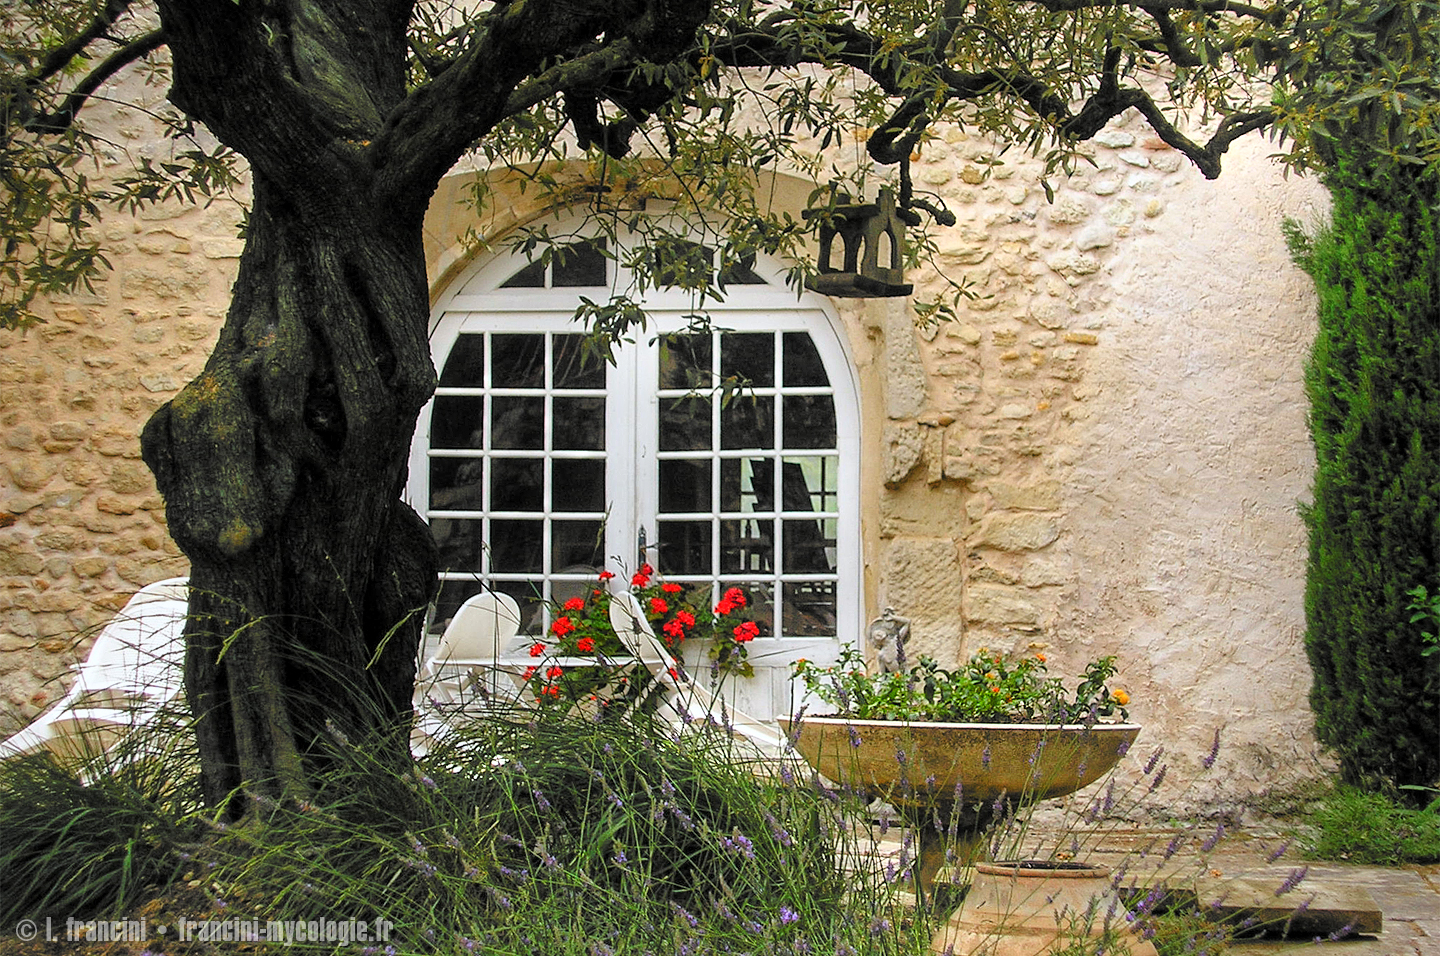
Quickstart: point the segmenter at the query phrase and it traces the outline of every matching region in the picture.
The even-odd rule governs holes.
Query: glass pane
[[[836,620],[837,616],[836,586],[835,582],[788,582],[783,585],[784,604],[783,629],[784,636],[803,637],[831,637],[837,634]]]
[[[544,471],[544,459],[492,458],[490,463],[491,471],[491,510],[499,512],[512,511],[543,511],[544,495],[543,481]]]
[[[446,359],[444,368],[438,384],[443,387],[481,387],[484,382],[484,359],[485,353],[484,336],[480,334],[463,334],[458,336],[456,342]]]
[[[556,397],[553,401],[553,448],[567,450],[604,450],[606,437],[605,424],[605,397],[568,398]]]
[[[435,510],[481,510],[483,506],[483,460],[476,458],[430,458],[430,509]]]
[[[500,288],[544,288],[544,264],[542,260],[531,263],[514,274],[500,285]]]
[[[660,403],[659,448],[663,451],[709,450],[711,446],[711,402],[708,398],[685,397],[674,399],[662,399]]]
[[[661,337],[659,349],[660,389],[708,389],[713,385],[712,340],[710,334],[678,334]]]
[[[756,256],[753,252],[733,259],[725,256],[719,276],[719,283],[722,288],[729,285],[763,285],[767,282],[754,271]]]
[[[599,520],[582,521],[552,521],[552,567],[559,573],[583,572],[592,577],[602,569],[604,558],[603,522]]]
[[[445,449],[470,448],[477,449],[483,447],[484,421],[484,400],[482,396],[437,396],[433,405],[430,424],[430,447]]]
[[[711,461],[707,459],[697,460],[663,460],[659,462],[660,512],[709,512],[711,507]]]
[[[606,387],[607,363],[597,354],[587,355],[584,346],[587,337],[579,334],[555,335],[552,340],[554,373],[553,387],[559,389],[602,389]]]
[[[721,377],[726,378],[737,377],[757,387],[770,387],[774,385],[774,335],[770,333],[724,333],[721,338]]]
[[[769,572],[773,570],[774,536],[773,530],[774,524],[772,520],[740,519],[727,519],[720,522],[721,543],[720,552],[720,573],[725,574],[759,572]]]
[[[835,572],[836,519],[813,519],[809,520],[785,520],[783,527],[783,572],[789,574],[808,574],[831,573]]]
[[[492,400],[492,447],[498,449],[528,449],[539,450],[544,448],[544,398],[540,396],[494,396]]]
[[[750,512],[773,509],[772,497],[774,460],[769,458],[722,459],[720,464],[721,470],[720,506],[722,512]],[[760,496],[763,491],[763,502]]]
[[[736,395],[721,411],[721,449],[761,448],[769,449],[774,447],[774,396]]]
[[[552,511],[563,512],[602,512],[606,509],[605,459],[552,459]]]
[[[492,519],[489,546],[490,559],[492,571],[499,573],[538,573],[542,571],[543,537],[543,522],[539,520],[507,519]]]
[[[483,559],[486,552],[483,537],[483,522],[478,519],[452,519],[436,518],[431,520],[432,533],[439,549],[441,571],[483,571]]]
[[[833,448],[836,444],[836,422],[833,399],[826,395],[803,396],[786,395],[782,398],[783,416],[783,443],[786,448]]]
[[[679,287],[689,289],[698,289],[706,286],[713,272],[714,251],[698,243],[685,240],[673,239],[653,244],[651,251],[656,285],[660,287]]]
[[[497,334],[491,337],[492,354],[491,386],[498,388],[539,388],[544,386],[544,336],[537,334]]]
[[[556,249],[552,264],[553,287],[603,286],[607,284],[607,259],[604,252],[605,244],[603,239],[595,239]]]
[[[712,529],[709,520],[692,520],[688,521],[663,521],[658,523],[658,558],[659,568],[662,573],[677,574],[710,574]]]
[[[784,333],[782,339],[784,352],[782,357],[783,373],[783,385],[787,387],[826,387],[830,384],[819,354],[809,334],[802,332]]]
[[[838,459],[832,456],[826,457],[817,456],[807,458],[785,459],[782,466],[783,495],[781,501],[783,510],[791,512],[828,511],[838,510],[837,486],[838,478]]]

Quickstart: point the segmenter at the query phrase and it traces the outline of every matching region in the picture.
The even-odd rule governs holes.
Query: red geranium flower
[[[547,678],[553,680],[562,676],[564,672],[562,667],[557,665],[553,665],[545,671],[545,673]]]
[[[534,666],[529,666],[523,671],[522,678],[523,680],[528,681],[533,678],[538,671],[538,668]]]
[[[581,611],[584,607],[584,600],[579,597],[573,597],[564,602],[563,609],[567,611]]]
[[[757,637],[759,632],[758,626],[755,622],[747,621],[736,626],[733,630],[734,638],[737,643],[745,643],[750,641]]]
[[[538,657],[543,655],[546,651],[546,645],[542,643],[534,643],[529,650],[529,655],[532,657]]]
[[[744,592],[739,587],[732,587],[727,590],[723,596],[723,600],[737,607],[745,607],[747,602]]]
[[[560,616],[552,624],[551,629],[554,634],[559,637],[563,637],[577,628],[574,622],[567,616]]]
[[[580,652],[585,653],[592,652],[596,646],[593,638],[587,637],[582,637],[577,642],[577,648]]]
[[[602,582],[607,581],[612,579],[616,576],[613,572],[606,570],[599,572],[598,579]]]
[[[661,585],[661,587],[664,592],[673,594],[680,593],[683,589],[681,585],[675,583],[667,582]]]
[[[668,604],[662,597],[653,597],[649,600],[651,612],[658,615],[664,615],[669,611]]]

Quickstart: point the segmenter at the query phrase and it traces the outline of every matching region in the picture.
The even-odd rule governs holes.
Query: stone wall
[[[914,648],[949,663],[983,646],[1003,651],[1045,649],[1055,671],[1069,673],[1097,654],[1115,654],[1148,738],[1199,758],[1220,725],[1242,761],[1243,790],[1282,785],[1316,767],[1305,695],[1310,680],[1301,648],[1304,539],[1295,504],[1307,496],[1311,467],[1300,371],[1313,329],[1311,293],[1284,254],[1281,217],[1316,218],[1324,195],[1314,181],[1284,181],[1259,139],[1237,145],[1219,182],[1208,182],[1134,121],[1114,125],[1088,146],[1095,165],[1056,181],[1055,201],[1047,202],[1034,164],[1009,154],[986,175],[995,148],[952,131],[921,149],[916,181],[940,193],[961,218],[955,228],[936,230],[935,269],[914,275],[920,297],[944,294],[943,274],[975,291],[955,322],[918,330],[903,299],[840,303],[861,380],[865,456],[862,469],[867,608],[893,606],[914,620]],[[15,729],[60,693],[66,666],[87,650],[87,634],[143,583],[185,571],[137,446],[144,419],[200,368],[219,327],[239,250],[236,204],[227,201],[205,208],[165,208],[104,224],[113,273],[90,295],[53,302],[51,322],[26,333],[0,332],[0,508],[9,524],[0,534],[0,734]],[[462,263],[454,236],[471,221],[442,200],[428,222],[435,292]],[[479,231],[493,239],[526,213],[504,207]]]

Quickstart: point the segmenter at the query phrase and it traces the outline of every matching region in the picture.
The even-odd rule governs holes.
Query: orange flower
[[[1129,694],[1123,689],[1117,689],[1111,693],[1111,698],[1122,707],[1128,705],[1131,699]]]

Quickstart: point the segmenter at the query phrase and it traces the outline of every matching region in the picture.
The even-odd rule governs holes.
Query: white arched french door
[[[441,298],[432,318],[432,351],[440,377],[436,395],[421,417],[411,462],[410,501],[430,523],[441,551],[443,572],[437,618],[443,622],[465,598],[482,587],[511,593],[521,604],[528,634],[544,633],[549,606],[590,586],[603,568],[626,580],[644,557],[670,582],[715,588],[744,587],[761,630],[748,652],[756,676],[733,686],[735,704],[759,717],[786,713],[791,706],[790,664],[794,659],[834,660],[841,642],[858,640],[861,609],[858,526],[858,402],[852,365],[825,300],[786,288],[777,265],[763,262],[727,272],[725,302],[706,304],[713,328],[693,331],[689,298],[679,291],[652,290],[642,299],[651,326],[614,352],[614,365],[586,359],[583,336],[572,318],[581,296],[600,301],[629,284],[620,266],[631,250],[604,249],[589,239],[545,264],[512,252],[475,264]],[[747,383],[728,397],[713,386],[728,377]]]

